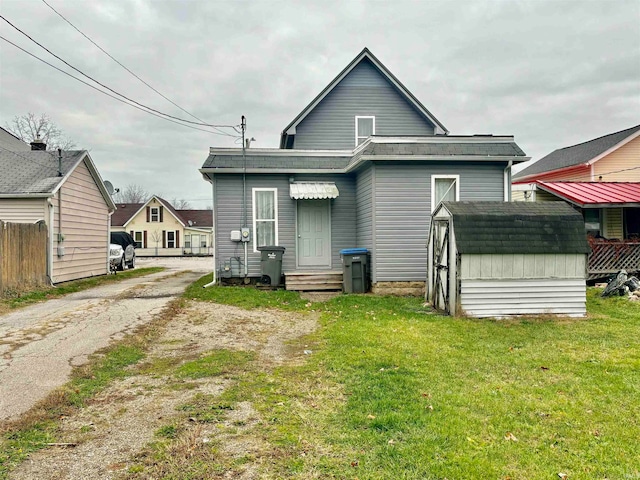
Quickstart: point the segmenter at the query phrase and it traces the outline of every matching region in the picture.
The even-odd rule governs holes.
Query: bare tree
[[[48,150],[56,150],[60,148],[63,150],[71,150],[76,146],[75,142],[66,137],[61,129],[56,126],[47,114],[42,114],[39,116],[33,113],[29,113],[19,116],[15,116],[10,123],[5,123],[5,128],[26,143],[30,143],[38,139],[46,143]]]
[[[119,190],[113,197],[114,201],[117,203],[143,203],[147,201],[151,196],[141,185],[137,184],[128,184],[127,186]]]
[[[192,209],[190,202],[184,199],[178,199],[174,197],[171,201],[172,206],[177,210],[187,210]]]
[[[158,256],[158,246],[162,239],[162,234],[159,230],[154,230],[150,235],[155,244],[155,255]]]

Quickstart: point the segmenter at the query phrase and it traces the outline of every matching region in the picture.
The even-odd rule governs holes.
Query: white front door
[[[298,266],[305,267],[331,267],[331,236],[330,213],[330,200],[298,200],[297,205],[297,254]]]

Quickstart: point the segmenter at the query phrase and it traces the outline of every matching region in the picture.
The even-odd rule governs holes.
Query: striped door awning
[[[333,199],[339,197],[339,192],[337,187],[334,182],[295,182],[290,184],[290,198],[295,199]]]

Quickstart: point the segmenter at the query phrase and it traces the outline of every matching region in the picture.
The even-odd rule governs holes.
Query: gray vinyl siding
[[[370,166],[357,174],[356,181],[356,231],[357,237],[356,242],[358,248],[366,248],[373,252],[373,219],[374,215],[373,202],[373,189],[374,167]]]
[[[230,241],[230,232],[241,228],[243,221],[242,196],[242,175],[226,174],[217,174],[215,178],[216,198],[213,205],[216,210],[216,253],[218,265],[222,266],[234,256],[244,260],[244,248],[242,243]],[[296,201],[289,197],[289,175],[246,175],[247,223],[252,230],[253,217],[252,208],[252,188],[278,188],[278,243],[286,249],[283,258],[283,272],[296,271]],[[331,201],[331,245],[332,269],[341,269],[339,250],[354,247],[356,240],[355,180],[350,176],[308,175],[295,175],[295,181],[335,181],[340,193],[339,197]],[[252,239],[248,246],[249,276],[260,276],[260,252],[253,252],[253,230]],[[238,262],[232,261],[233,276],[242,276],[243,270],[238,268]]]
[[[309,114],[297,127],[293,148],[298,149],[353,149],[355,145],[355,116],[375,116],[375,135],[434,135],[434,125],[420,114],[379,72],[368,60],[362,62],[351,71]]]
[[[460,175],[460,201],[482,200],[489,201],[504,201],[504,163],[481,163],[477,162],[457,163],[435,163],[406,165],[378,163],[375,168],[375,214],[374,237],[375,259],[372,272],[373,282],[390,281],[425,281],[427,266],[427,242],[431,215],[431,175]]]

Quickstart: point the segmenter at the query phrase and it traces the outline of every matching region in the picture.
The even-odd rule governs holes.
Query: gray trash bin
[[[261,252],[261,284],[268,285],[275,287],[281,285],[282,265],[282,258],[285,251],[285,247],[277,246],[264,246],[256,248]]]
[[[344,249],[340,251],[342,257],[343,273],[343,293],[364,293],[368,291],[369,287],[368,258],[368,250],[365,248],[352,248],[350,249]]]

